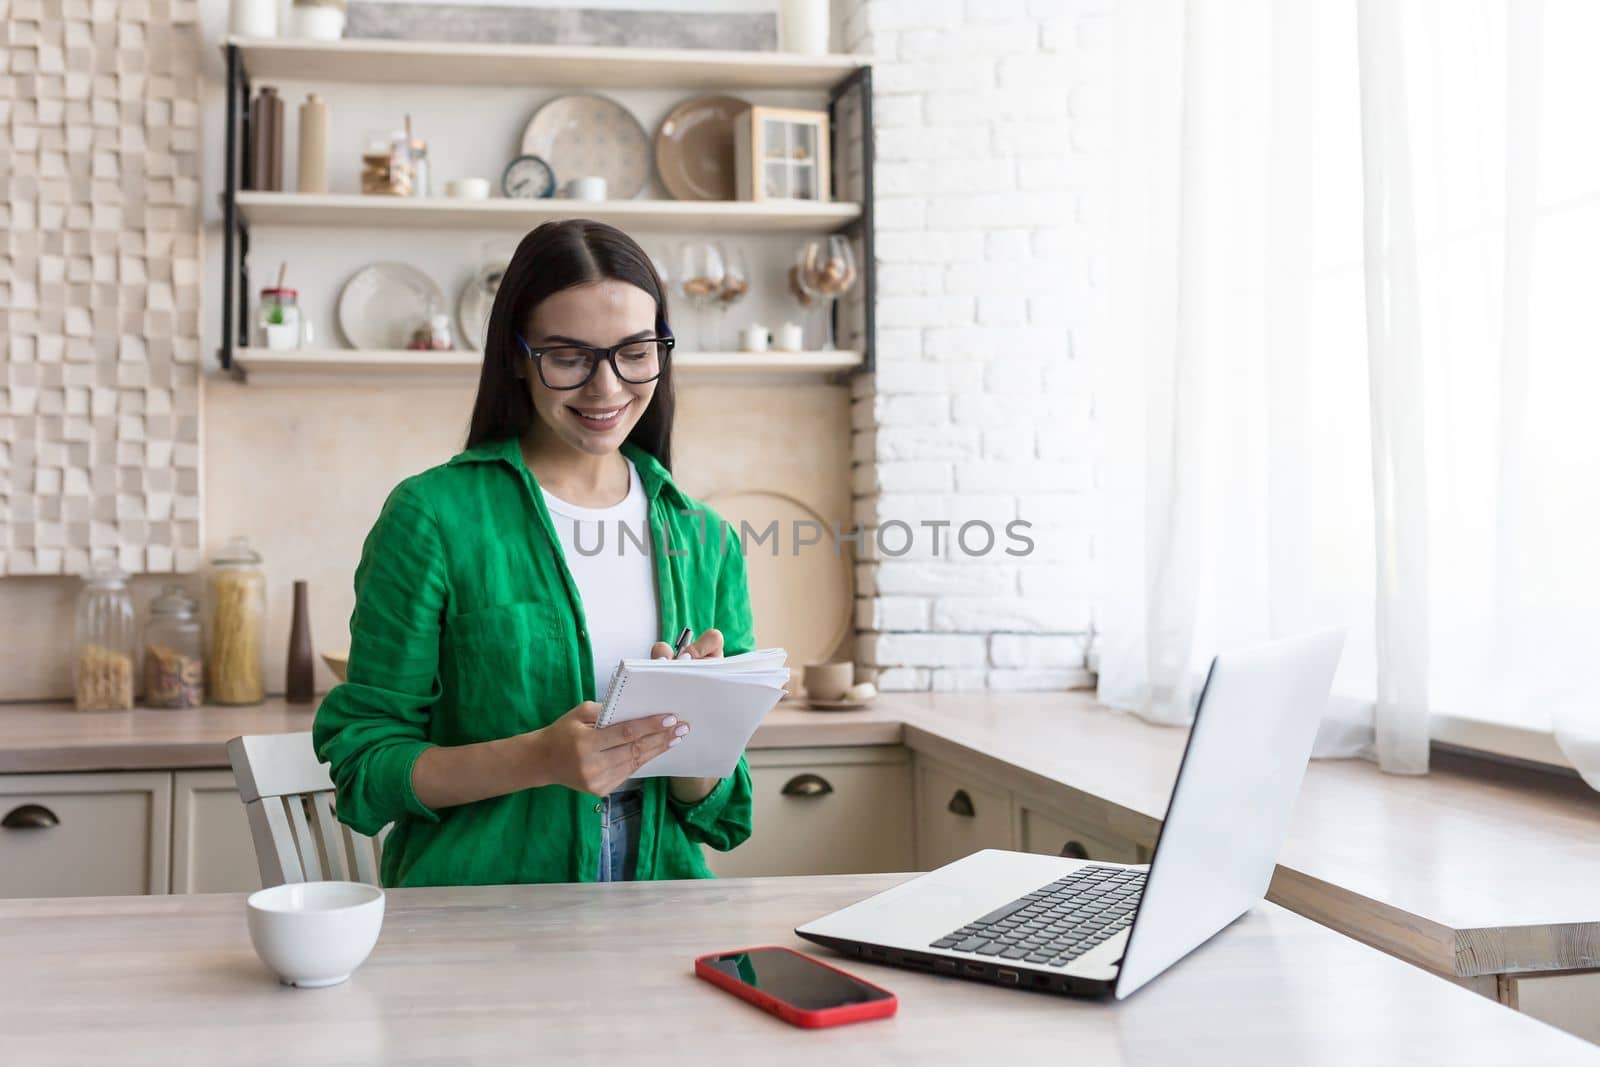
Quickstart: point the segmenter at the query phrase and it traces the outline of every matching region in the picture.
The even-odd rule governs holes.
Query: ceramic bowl
[[[377,941],[384,915],[385,895],[380,888],[362,883],[329,881],[282,885],[254,892],[247,899],[248,930],[257,954],[283,984],[301,988],[320,988],[344,982],[366,959]]]
[[[349,649],[338,649],[322,652],[321,657],[332,672],[341,683],[347,680]]]
[[[475,177],[469,177],[452,180],[446,183],[445,191],[447,196],[451,198],[478,201],[489,199],[491,194],[491,185],[487,179]]]

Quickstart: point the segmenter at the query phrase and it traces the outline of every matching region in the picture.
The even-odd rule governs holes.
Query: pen
[[[690,628],[684,627],[679,634],[674,645],[671,658],[676,659],[680,654],[684,652],[692,636],[692,632]]]

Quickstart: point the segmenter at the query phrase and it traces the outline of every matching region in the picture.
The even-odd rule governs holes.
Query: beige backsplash
[[[313,641],[318,649],[347,645],[353,574],[364,538],[391,487],[402,478],[447,459],[462,447],[473,391],[471,383],[447,388],[383,387],[264,388],[213,378],[206,383],[203,420],[205,533],[208,554],[235,533],[245,533],[264,556],[269,588],[268,689],[282,689],[294,579],[310,583]],[[765,488],[795,495],[828,518],[849,519],[849,391],[838,385],[735,386],[691,381],[679,383],[675,468],[680,485],[697,497],[735,488]],[[0,578],[0,700],[69,698],[73,610],[79,582],[70,578]],[[141,610],[171,577],[140,576],[132,586]],[[330,686],[334,679],[318,661],[318,688]],[[198,593],[201,583],[196,576],[184,582]]]

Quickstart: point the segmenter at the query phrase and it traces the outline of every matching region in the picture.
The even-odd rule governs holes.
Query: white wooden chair
[[[317,761],[310,731],[298,733],[234,737],[227,745],[229,759],[248,818],[263,886],[323,880],[348,880],[378,885],[378,842],[338,822],[333,807],[334,788],[327,766]]]

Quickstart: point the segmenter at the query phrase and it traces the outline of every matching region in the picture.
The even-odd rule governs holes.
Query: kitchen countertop
[[[1365,761],[1314,761],[1308,772],[1270,898],[1430,970],[1461,978],[1598,967],[1600,961],[1600,794],[1554,775],[1509,775],[1475,761],[1436,758],[1436,770],[1426,778],[1383,775]],[[884,694],[868,712],[822,713],[782,704],[758,730],[751,748],[897,744],[1045,799],[1066,795],[1131,839],[1153,841],[1184,746],[1187,731],[1150,725],[1097,706],[1089,692]],[[278,701],[252,708],[76,714],[65,705],[0,706],[0,772],[226,767],[225,741],[235,735],[309,729],[312,705],[292,708]]]
[[[239,707],[210,706],[169,710],[142,708],[117,712],[76,712],[68,702],[0,704],[0,773],[85,772],[122,770],[227,768],[226,742],[237,735],[309,731],[317,704],[290,705],[280,698],[270,698],[261,705]],[[836,714],[809,712],[787,703],[774,710],[758,730],[751,747],[803,747],[825,745],[899,744],[903,734],[901,717],[886,709]]]
[[[494,1063],[739,1062],[812,1067],[819,1062],[1172,1064],[1223,1065],[1450,1063],[1453,1067],[1600,1064],[1594,1046],[1394,960],[1269,903],[1259,906],[1127,1001],[1082,1001],[942,978],[845,959],[842,966],[897,993],[900,1011],[890,1019],[816,1031],[793,1028],[693,977],[694,956],[764,944],[790,946],[839,964],[837,956],[792,936],[793,926],[902,881],[903,874],[714,881],[389,890],[384,928],[374,954],[347,984],[320,991],[280,987],[255,958],[247,937],[243,894],[0,901],[0,958],[29,962],[0,970],[0,1030],[10,1062],[221,1063]]]

